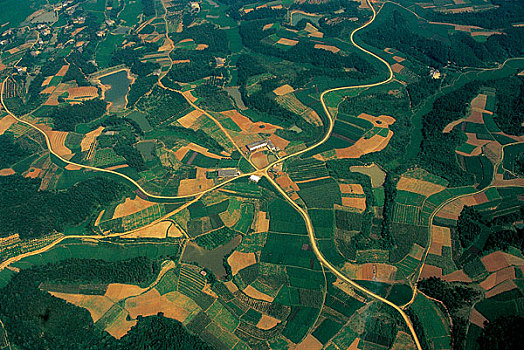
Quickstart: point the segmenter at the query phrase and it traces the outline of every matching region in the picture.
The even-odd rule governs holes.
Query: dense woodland
[[[472,82],[453,92],[453,99],[448,95],[444,95],[436,99],[430,112],[424,115],[422,121],[422,133],[423,137],[418,162],[421,167],[448,180],[451,186],[457,186],[473,183],[473,176],[463,171],[460,167],[457,161],[455,151],[458,145],[465,141],[465,136],[456,128],[449,133],[442,133],[446,125],[453,121],[458,120],[464,117],[469,103],[477,94],[480,84],[479,82]]]
[[[462,247],[467,248],[479,237],[488,237],[482,247],[478,247],[486,252],[498,250],[506,250],[511,246],[519,249],[524,252],[524,231],[522,228],[514,227],[513,224],[524,219],[524,207],[522,206],[516,210],[507,214],[490,219],[484,214],[480,212],[474,207],[465,206],[462,211],[459,217],[456,230]]]
[[[491,35],[486,42],[479,42],[473,39],[469,33],[456,32],[447,39],[436,39],[432,37],[426,37],[418,33],[412,19],[413,15],[403,10],[394,9],[388,17],[383,11],[381,20],[388,23],[387,27],[374,28],[366,31],[363,37],[366,43],[379,48],[391,47],[398,50],[410,56],[427,65],[439,68],[446,65],[449,61],[460,66],[485,66],[493,62],[500,62],[510,57],[522,56],[524,48],[524,37],[522,28],[508,28],[505,35]]]
[[[461,312],[461,310],[470,308],[479,297],[480,293],[475,289],[464,284],[447,282],[443,281],[439,278],[431,277],[430,278],[419,281],[418,286],[420,290],[427,295],[442,302],[446,307],[453,321],[451,333],[452,347],[458,349],[463,348],[466,337],[469,321],[467,318],[468,312]]]
[[[501,317],[493,321],[488,323],[482,331],[480,336],[477,341],[480,350],[495,350],[516,349],[520,349],[524,343],[524,317],[518,316],[509,316],[505,317]]]
[[[6,236],[18,232],[22,238],[36,238],[54,231],[63,231],[67,225],[76,225],[88,219],[93,213],[99,207],[121,198],[129,193],[129,188],[121,183],[101,177],[89,179],[79,183],[66,190],[60,191],[39,191],[41,180],[37,179],[25,178],[19,175],[13,175],[0,177],[0,188],[4,189],[0,193],[0,209],[3,213],[0,217],[0,236]]]
[[[98,99],[94,99],[73,105],[64,105],[59,107],[50,114],[52,116],[55,130],[70,131],[74,131],[77,124],[84,123],[97,119],[106,113],[106,108],[107,104],[105,101]]]
[[[204,350],[211,349],[198,338],[188,333],[179,322],[158,316],[139,318],[136,326],[132,328],[128,334],[118,341],[95,326],[88,311],[53,296],[39,288],[41,283],[82,284],[128,283],[148,286],[157,276],[160,268],[159,262],[145,257],[138,257],[132,259],[110,262],[98,260],[78,259],[65,260],[60,262],[26,269],[15,275],[7,286],[0,290],[0,314],[11,343],[21,349],[35,350],[44,349],[152,349],[189,349]]]
[[[14,142],[14,138],[12,133],[6,133],[0,136],[0,169],[6,168],[10,166],[14,163],[30,155],[28,151],[24,149],[18,144]]]

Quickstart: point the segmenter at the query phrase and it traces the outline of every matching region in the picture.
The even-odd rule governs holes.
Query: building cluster
[[[270,150],[275,152],[280,150],[269,140],[263,140],[261,141],[257,141],[246,145],[247,149],[251,153],[263,148],[267,148]]]

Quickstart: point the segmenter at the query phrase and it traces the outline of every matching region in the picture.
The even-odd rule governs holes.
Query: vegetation
[[[516,349],[520,347],[524,341],[524,335],[522,332],[524,325],[524,317],[518,316],[508,316],[506,317],[501,317],[493,321],[488,323],[482,331],[480,336],[477,340],[478,348],[481,350],[486,350],[491,349],[495,350],[510,349]]]
[[[107,103],[99,99],[93,99],[79,104],[71,105],[65,105],[60,107],[50,115],[53,117],[54,127],[57,130],[70,131],[74,131],[76,126],[81,123],[85,123],[99,118],[105,114]]]
[[[418,282],[418,286],[421,291],[432,298],[442,301],[446,307],[453,320],[452,334],[452,340],[453,348],[462,348],[465,343],[468,324],[467,313],[460,313],[463,308],[469,309],[478,298],[481,293],[471,287],[455,283],[444,282],[440,278],[432,277]]]
[[[14,138],[11,133],[7,133],[0,136],[0,150],[1,148],[0,157],[0,169],[7,168],[16,162],[28,156],[29,156],[29,152],[24,149],[18,144],[14,142]]]
[[[41,179],[24,178],[18,175],[0,177],[0,185],[4,189],[0,194],[0,209],[3,213],[0,217],[0,236],[6,236],[18,232],[22,238],[36,238],[54,231],[63,231],[66,226],[79,224],[89,218],[94,213],[95,209],[121,198],[127,194],[128,187],[109,179],[101,178],[94,178],[81,182],[65,191],[38,191],[41,183]]]

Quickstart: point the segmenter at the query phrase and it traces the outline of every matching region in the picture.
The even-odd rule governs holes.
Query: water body
[[[296,12],[291,14],[291,24],[292,26],[296,26],[302,19],[310,20],[313,24],[318,25],[319,19],[320,21],[321,16],[316,14],[309,14],[298,12]]]
[[[99,78],[100,82],[104,85],[108,85],[111,87],[105,93],[104,100],[112,104],[112,107],[120,108],[124,108],[127,102],[126,100],[126,96],[129,91],[130,87],[132,81],[128,75],[128,72],[124,70],[121,70]]]
[[[212,250],[207,250],[198,246],[197,244],[191,241],[188,242],[186,248],[182,257],[182,261],[191,263],[195,263],[210,270],[220,279],[224,279],[226,276],[226,271],[224,265],[224,257],[230,253],[240,244],[242,239],[240,235],[237,235],[227,243],[224,245]]]

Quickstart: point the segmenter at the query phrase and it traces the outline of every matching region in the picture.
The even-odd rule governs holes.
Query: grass
[[[103,68],[109,67],[111,58],[113,52],[116,48],[121,46],[124,39],[124,35],[118,35],[108,34],[104,40],[100,42],[95,53],[97,65]]]
[[[447,349],[451,349],[450,338],[451,338],[450,327],[445,317],[438,307],[434,302],[422,295],[418,294],[412,306],[413,311],[418,317],[424,329],[425,337],[429,344],[430,348]]]
[[[125,0],[125,4],[124,8],[119,15],[119,19],[125,21],[125,25],[132,26],[137,25],[140,17],[139,15],[142,13],[142,8],[140,0]]]
[[[33,2],[29,0],[2,0],[2,10],[0,13],[0,25],[5,23],[9,23],[7,28],[13,28],[18,27],[20,23],[24,21],[33,11],[31,7]]]

